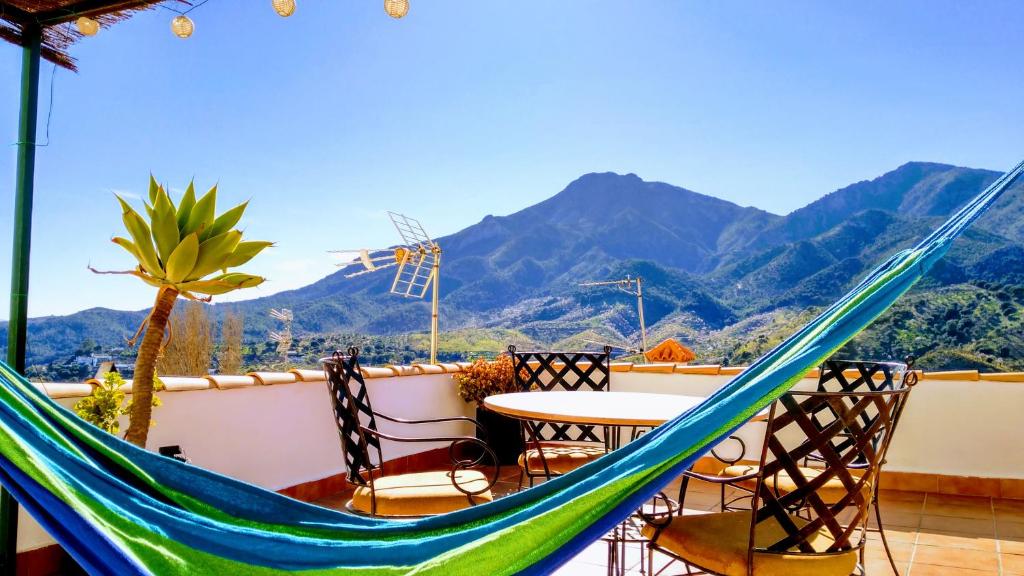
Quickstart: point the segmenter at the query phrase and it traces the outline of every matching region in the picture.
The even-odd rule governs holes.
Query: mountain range
[[[444,250],[441,283],[442,331],[511,329],[534,344],[571,348],[599,342],[636,343],[639,339],[634,297],[611,289],[578,287],[581,281],[621,278],[627,274],[644,278],[646,324],[652,340],[673,336],[696,347],[704,361],[748,361],[819,307],[830,303],[890,253],[914,244],[953,211],[993,181],[998,172],[914,161],[876,178],[851,184],[785,216],[735,204],[665,183],[645,181],[633,174],[595,173],[583,175],[549,199],[507,216],[492,216],[438,241]],[[856,342],[851,351],[892,357],[914,352],[933,365],[1006,369],[1024,366],[1019,309],[1024,306],[1024,185],[1016,185],[957,243],[946,258],[906,299]],[[301,336],[345,333],[392,335],[426,330],[429,304],[389,295],[390,275],[383,273],[347,278],[343,269],[306,287],[247,301],[213,305],[215,316],[230,308],[245,314],[247,339],[262,342],[273,327],[267,309],[289,307],[294,314],[293,332]],[[85,338],[110,346],[122,343],[142,319],[143,313],[92,309],[67,316],[30,319],[29,331],[30,363],[47,362],[74,349]],[[971,318],[971,326],[948,325]]]

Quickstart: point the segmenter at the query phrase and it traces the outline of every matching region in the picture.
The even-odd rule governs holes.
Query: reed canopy
[[[78,26],[74,25],[77,20],[84,17],[96,22],[100,27],[106,27],[128,18],[136,12],[154,7],[162,0],[0,0],[0,38],[19,46],[27,46],[37,34],[41,34],[40,57],[69,70],[76,70],[75,59],[69,55],[68,49],[84,35]]]

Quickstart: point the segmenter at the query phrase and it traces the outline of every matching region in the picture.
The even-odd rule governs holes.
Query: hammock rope
[[[321,508],[140,449],[82,421],[0,362],[0,481],[35,518],[91,574],[265,574],[300,573],[313,575],[484,574],[547,574],[557,568],[634,511],[715,444],[764,408],[883,313],[945,254],[951,243],[1024,173],[1024,161],[988,187],[914,248],[899,252],[866,276],[856,287],[697,406],[620,449],[563,476],[492,502],[443,515],[408,521],[368,518]]]

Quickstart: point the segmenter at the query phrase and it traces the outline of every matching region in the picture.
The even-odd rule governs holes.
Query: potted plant
[[[520,391],[514,377],[512,358],[507,354],[500,354],[494,362],[479,357],[468,367],[453,375],[458,387],[458,392],[461,398],[468,403],[473,402],[477,404],[476,419],[486,430],[486,438],[481,437],[478,430],[478,437],[488,442],[497,455],[501,464],[516,464],[523,449],[519,420],[485,409],[483,399],[490,395]]]

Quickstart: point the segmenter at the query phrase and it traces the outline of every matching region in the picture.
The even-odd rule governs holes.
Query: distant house
[[[83,355],[75,356],[74,363],[86,366],[93,369],[97,369],[102,363],[112,363],[113,357],[108,354],[91,354],[89,355]]]

